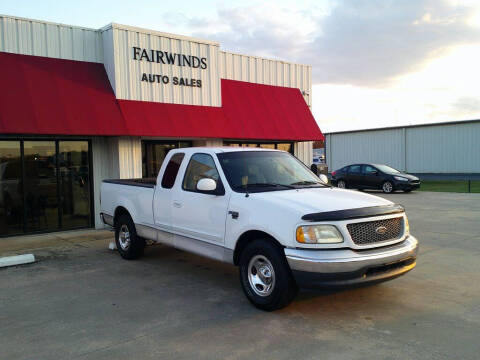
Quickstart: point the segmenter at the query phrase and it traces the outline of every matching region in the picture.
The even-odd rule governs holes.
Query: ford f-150
[[[303,163],[287,152],[263,149],[218,147],[177,149],[169,152],[156,179],[104,180],[101,189],[101,217],[104,223],[114,227],[118,252],[124,259],[135,259],[142,256],[147,239],[211,258],[239,266],[240,283],[247,298],[257,307],[266,310],[274,310],[284,307],[292,301],[300,288],[334,287],[384,281],[404,274],[415,267],[418,247],[418,241],[410,234],[408,220],[403,207],[382,198],[356,191],[334,188],[312,173]]]

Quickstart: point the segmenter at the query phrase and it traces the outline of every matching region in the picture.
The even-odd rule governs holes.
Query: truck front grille
[[[357,245],[368,245],[380,242],[389,241],[398,239],[403,235],[404,223],[403,217],[398,217],[389,219],[356,223],[351,223],[347,225],[347,228],[353,241]]]

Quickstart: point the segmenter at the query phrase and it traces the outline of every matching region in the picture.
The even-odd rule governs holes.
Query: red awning
[[[233,125],[235,134],[240,134],[239,139],[290,140],[304,141],[313,140],[325,140],[299,89],[267,85],[222,79],[221,83],[222,89],[222,107],[227,122]]]
[[[41,134],[64,135],[119,135],[125,133],[125,129],[117,125],[122,125],[123,118],[102,64],[5,53],[0,53],[0,134]]]
[[[100,135],[107,136],[125,135],[194,138],[208,138],[303,141],[312,140],[323,140],[323,136],[301,94],[299,89],[272,86],[222,79],[222,107],[197,106],[125,100],[116,100],[102,64],[5,53],[0,53],[0,87],[3,93],[0,99],[0,134]]]

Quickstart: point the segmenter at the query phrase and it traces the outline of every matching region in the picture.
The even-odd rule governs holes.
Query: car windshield
[[[306,166],[293,156],[285,152],[273,151],[236,151],[217,154],[228,182],[232,189],[237,192],[256,192],[282,190],[295,189],[301,187],[321,187],[328,186],[312,173]]]
[[[401,172],[393,168],[386,165],[379,165],[375,164],[375,168],[376,167],[381,171],[388,174],[397,174]]]

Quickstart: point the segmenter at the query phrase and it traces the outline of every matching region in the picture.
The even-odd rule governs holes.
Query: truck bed
[[[156,184],[156,178],[137,178],[135,179],[111,179],[103,180],[104,183],[109,183],[122,185],[135,186],[151,188],[154,188]]]

